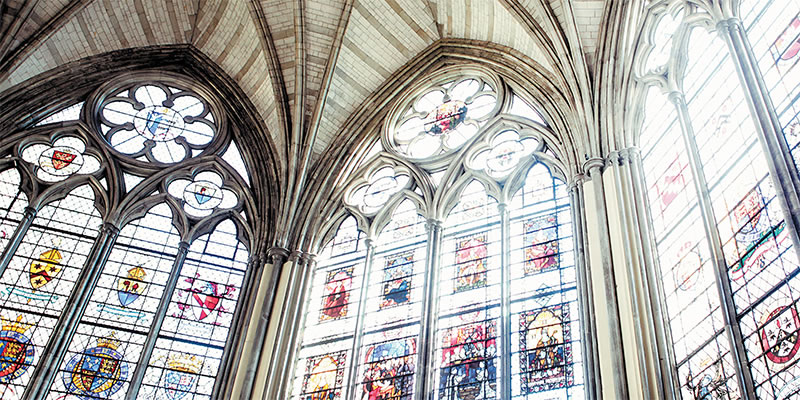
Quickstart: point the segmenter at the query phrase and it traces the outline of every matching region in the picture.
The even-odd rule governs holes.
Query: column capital
[[[284,261],[288,259],[291,253],[288,249],[281,247],[276,246],[268,249],[266,255],[270,262],[274,264],[277,258],[283,259]]]
[[[721,33],[724,32],[742,31],[743,29],[742,24],[740,19],[735,17],[726,18],[719,20],[716,24],[716,30]]]
[[[190,245],[188,242],[184,241],[180,241],[178,245],[178,253],[181,254],[181,253],[185,255],[188,252]]]
[[[618,166],[622,164],[622,160],[621,155],[619,151],[614,150],[610,152],[609,152],[605,159],[605,166],[607,167],[614,166]]]
[[[598,169],[600,173],[605,165],[605,159],[598,157],[594,157],[586,160],[583,165],[583,169],[587,172],[590,179],[591,179],[593,170]]]
[[[666,92],[666,95],[669,101],[676,105],[683,103],[685,103],[685,99],[684,94],[683,92],[677,89],[673,89]]]
[[[436,229],[441,229],[442,227],[442,221],[435,219],[431,218],[426,220],[425,225],[426,230],[429,231]]]
[[[110,222],[104,222],[100,230],[101,233],[116,237],[119,233],[120,230]]]
[[[576,189],[576,188],[584,183],[586,179],[586,175],[584,174],[577,174],[572,177],[568,183],[568,190],[571,191]]]
[[[508,207],[509,206],[505,203],[498,203],[497,205],[499,213],[500,214],[508,213],[509,212]]]
[[[639,148],[634,146],[629,147],[619,151],[619,156],[622,163],[631,163],[637,159],[641,157],[641,152]]]

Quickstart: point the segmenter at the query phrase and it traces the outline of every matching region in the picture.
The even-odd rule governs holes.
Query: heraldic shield
[[[144,292],[147,285],[144,281],[146,274],[145,270],[140,267],[136,267],[129,270],[126,277],[120,277],[118,281],[118,298],[122,307],[127,307],[139,298]]]
[[[55,150],[51,158],[52,165],[56,170],[60,170],[70,165],[75,159],[77,155],[70,152],[64,151]]]
[[[172,400],[179,400],[183,398],[192,391],[202,366],[202,360],[193,355],[182,354],[178,355],[171,355],[167,363],[168,368],[165,371],[162,384],[167,399]]]
[[[67,364],[63,376],[63,380],[67,391],[85,400],[100,398],[107,398],[120,390],[128,375],[128,367],[120,353],[115,350],[122,344],[113,333],[105,338],[98,339],[96,347],[88,348],[82,353],[74,355]]]
[[[59,250],[55,248],[42,252],[38,260],[33,261],[30,265],[30,282],[34,290],[37,290],[52,281],[61,271],[60,261],[62,260],[62,256]]]
[[[24,374],[27,368],[32,364],[35,352],[34,347],[25,333],[32,325],[23,323],[21,314],[14,323],[2,318],[2,330],[0,330],[0,383],[8,383]]]

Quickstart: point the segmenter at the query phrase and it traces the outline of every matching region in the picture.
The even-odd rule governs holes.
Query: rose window
[[[115,150],[140,160],[168,164],[175,163],[198,154],[214,140],[217,130],[217,122],[207,102],[194,93],[186,90],[162,84],[149,84],[125,89],[104,100],[100,113],[101,129],[106,138]]]
[[[505,178],[524,158],[530,156],[537,147],[539,143],[536,139],[530,137],[521,139],[519,134],[515,131],[511,130],[507,130],[502,132],[491,140],[490,145],[482,149],[477,151],[475,155],[469,159],[468,166],[474,170],[481,170],[485,172],[491,177],[497,179]]]
[[[394,123],[391,138],[398,151],[411,158],[422,159],[448,153],[460,147],[475,135],[488,119],[499,110],[498,96],[494,86],[483,79],[470,77],[451,81],[428,88],[405,103]]]

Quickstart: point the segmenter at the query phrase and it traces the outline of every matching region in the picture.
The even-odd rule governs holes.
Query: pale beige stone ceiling
[[[347,119],[365,100],[400,68],[438,40],[452,38],[492,42],[518,50],[552,72],[563,67],[553,63],[553,55],[563,49],[544,49],[531,32],[530,17],[541,27],[541,36],[559,38],[583,50],[583,57],[591,70],[606,0],[308,0],[298,1],[276,0],[6,0],[0,8],[0,96],[11,87],[68,62],[113,50],[161,44],[190,44],[203,52],[236,81],[258,110],[279,151],[295,152],[288,141],[298,141],[291,128],[301,127],[301,136],[316,132],[312,153],[319,155],[331,144]],[[298,81],[304,84],[304,96],[296,96]],[[304,55],[305,62],[298,68],[298,54]],[[334,68],[327,81],[325,71],[330,66]],[[304,103],[303,110],[296,110],[299,101]],[[316,124],[315,112],[322,112]],[[328,94],[323,100],[321,94],[327,89]]]

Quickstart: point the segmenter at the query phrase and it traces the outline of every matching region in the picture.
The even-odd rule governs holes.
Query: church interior
[[[800,1],[785,0],[3,0],[0,13],[0,400],[165,399],[353,400],[800,399],[800,42]]]

